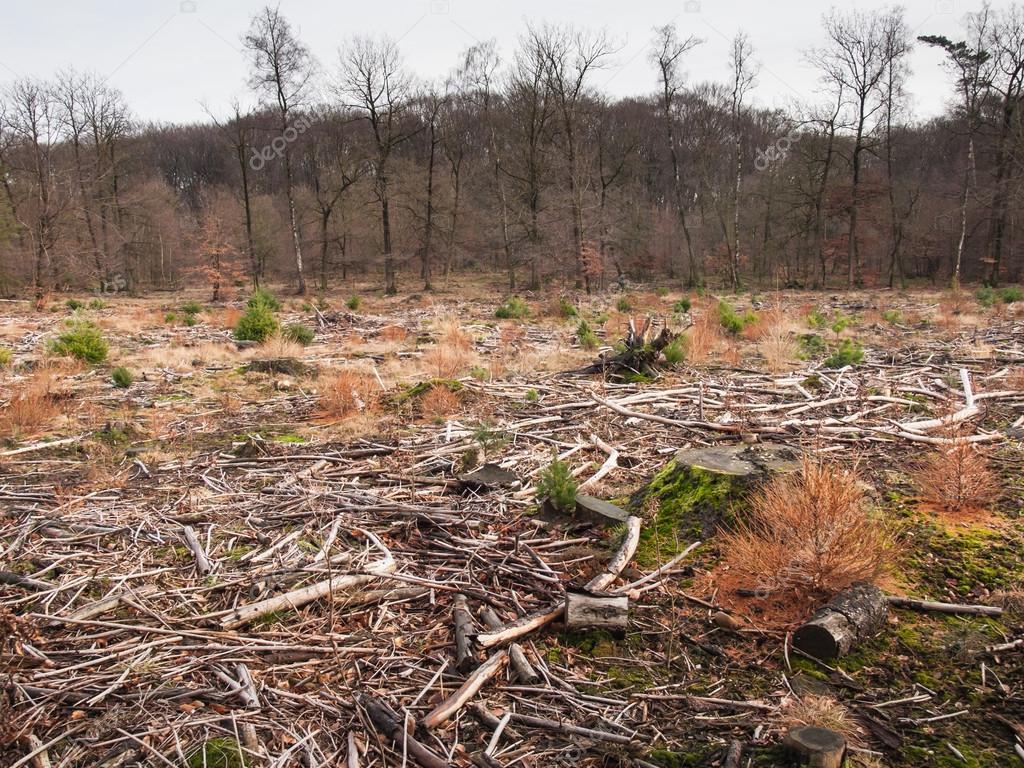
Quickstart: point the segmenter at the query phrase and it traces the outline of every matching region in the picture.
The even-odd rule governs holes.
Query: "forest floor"
[[[607,347],[623,337],[629,317],[651,315],[679,329],[718,309],[716,298],[671,292],[526,297],[528,316],[497,320],[497,301],[454,290],[445,293],[312,301],[284,297],[279,320],[316,330],[310,345],[277,340],[239,350],[231,334],[245,299],[185,312],[181,295],[65,304],[62,296],[41,312],[26,302],[0,302],[0,348],[11,352],[0,376],[0,764],[6,766],[406,766],[722,766],[733,741],[743,744],[742,766],[783,766],[780,738],[795,723],[839,717],[854,741],[854,764],[884,766],[1008,766],[1024,757],[1024,643],[1024,556],[1024,304],[983,306],[972,297],[930,292],[789,293],[723,297],[747,322],[736,335],[723,331],[692,343],[687,361],[628,383],[577,372],[598,354],[579,345],[581,317]],[[832,663],[793,654],[789,634],[810,610],[775,616],[748,602],[730,607],[736,622],[722,627],[715,573],[722,556],[716,536],[638,504],[642,490],[680,448],[742,443],[780,444],[858,464],[872,504],[899,542],[885,591],[929,600],[1005,606],[1000,616],[949,615],[892,609],[882,632]],[[610,590],[639,581],[688,549],[687,555],[631,591],[628,631],[566,630],[557,620],[518,639],[538,677],[525,683],[503,668],[446,721],[428,728],[422,719],[463,684],[474,665],[457,670],[452,605],[463,594],[479,633],[481,608],[491,607],[502,623],[545,610],[602,569],[617,549],[623,528],[540,511],[533,485],[557,452],[587,492],[645,517],[640,549]],[[914,462],[935,446],[904,425],[964,407],[963,369],[980,408],[966,423],[1003,481],[1000,499],[984,512],[953,517],[922,504],[910,476]],[[54,356],[47,348],[69,323],[94,323],[111,347],[106,361],[94,365]],[[457,477],[487,461],[513,473],[511,486],[473,487]],[[307,602],[261,603],[327,579],[329,589]],[[379,702],[410,729],[381,732]],[[114,367],[128,369],[128,386],[111,383]],[[475,649],[477,665],[496,651]]]

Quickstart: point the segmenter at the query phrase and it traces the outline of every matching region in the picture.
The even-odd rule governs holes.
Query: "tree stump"
[[[854,645],[876,633],[884,624],[887,614],[887,599],[880,589],[874,585],[861,583],[846,590],[820,609],[803,625],[793,635],[793,647],[822,660],[835,659],[848,653]]]
[[[813,768],[841,768],[845,760],[846,752],[846,741],[843,735],[835,731],[812,726],[800,726],[789,731],[784,739],[784,745],[795,758],[799,760],[799,764]]]
[[[720,528],[731,525],[738,502],[743,500],[751,490],[761,484],[774,473],[791,471],[799,467],[798,452],[784,445],[758,444],[680,450],[631,500],[630,507],[634,514],[642,514],[650,506],[656,507],[659,521],[656,527],[662,529],[672,526],[672,533],[688,539],[707,539]]]
[[[586,628],[602,628],[614,631],[625,632],[628,622],[628,598],[624,596],[618,597],[599,597],[591,595],[569,592],[566,597],[565,626],[569,629]]]

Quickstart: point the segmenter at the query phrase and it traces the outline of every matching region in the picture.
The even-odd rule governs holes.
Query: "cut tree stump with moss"
[[[683,449],[642,488],[632,496],[629,506],[634,513],[645,517],[641,543],[641,560],[659,559],[653,550],[658,549],[662,556],[674,552],[673,542],[679,542],[679,550],[691,541],[708,538],[720,528],[731,524],[735,510],[742,505],[750,491],[761,484],[774,473],[793,471],[799,467],[799,455],[796,450],[782,445],[765,445],[759,444]]]
[[[793,637],[793,647],[818,659],[828,660],[844,656],[859,642],[872,636],[885,624],[888,602],[886,597],[879,588],[871,584],[861,583],[843,591],[816,612],[805,624],[798,628]]]

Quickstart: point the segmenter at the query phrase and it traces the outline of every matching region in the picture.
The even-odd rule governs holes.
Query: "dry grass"
[[[716,314],[712,308],[705,308],[696,318],[692,326],[686,331],[687,341],[687,359],[692,362],[699,362],[707,359],[718,347],[722,340],[721,328]]]
[[[396,324],[391,324],[380,329],[379,334],[379,338],[383,341],[390,343],[398,344],[403,342],[409,337],[409,332],[404,326]]]
[[[451,319],[445,319],[439,325],[439,332],[440,344],[462,351],[467,352],[472,349],[472,338],[467,332],[463,330],[457,320]]]
[[[207,316],[211,325],[223,329],[229,330],[233,329],[244,314],[242,310],[231,307],[226,307],[219,310],[209,312]]]
[[[380,385],[376,377],[367,371],[351,368],[345,368],[332,375],[325,375],[325,382],[320,393],[319,403],[322,411],[328,416],[334,418],[347,418],[360,414],[376,411],[379,405],[381,393]]]
[[[419,399],[419,407],[422,417],[429,420],[442,420],[459,410],[459,397],[447,387],[442,385],[433,386]]]
[[[943,446],[934,450],[914,467],[911,474],[920,491],[923,500],[944,511],[958,513],[983,510],[996,501],[1000,493],[999,479],[990,468],[987,455],[981,448],[966,442],[958,442],[951,447]]]
[[[457,378],[463,373],[470,363],[471,356],[468,349],[447,344],[438,344],[425,352],[421,358],[426,371],[430,373],[434,378],[449,379]]]
[[[787,318],[779,306],[763,314],[760,319],[762,327],[759,339],[758,349],[765,360],[769,370],[774,373],[780,373],[788,369],[796,358],[798,351],[798,347],[793,334],[792,324]]]
[[[192,368],[194,364],[205,365],[212,363],[225,363],[237,361],[240,357],[236,348],[230,344],[204,343],[194,346],[158,346],[146,348],[138,357],[138,361],[144,365],[175,370],[186,370]]]
[[[53,421],[60,412],[59,397],[55,390],[55,378],[49,370],[43,370],[38,372],[13,392],[7,405],[0,409],[0,435],[6,436],[32,434],[38,431]]]
[[[776,476],[752,497],[750,517],[740,522],[734,530],[723,534],[721,546],[730,575],[736,586],[772,594],[792,594],[801,598],[827,598],[856,582],[874,580],[885,571],[891,557],[890,537],[882,525],[865,509],[863,488],[855,469],[844,469],[833,463],[804,457],[799,471]]]
[[[823,728],[841,733],[849,745],[855,748],[864,748],[864,732],[842,703],[830,696],[809,694],[799,698],[788,698],[783,701],[780,714],[783,727],[787,730],[801,726],[811,726]]]
[[[269,338],[248,354],[261,358],[269,358],[273,359],[286,358],[299,359],[303,357],[304,353],[304,347],[299,343],[286,339],[279,335],[275,334]]]

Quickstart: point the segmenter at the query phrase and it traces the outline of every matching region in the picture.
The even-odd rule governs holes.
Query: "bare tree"
[[[661,105],[672,172],[673,192],[678,219],[682,229],[687,250],[688,264],[688,285],[693,286],[700,284],[702,270],[697,261],[693,245],[693,240],[687,220],[686,194],[676,137],[676,101],[683,82],[683,77],[680,67],[682,57],[689,51],[704,42],[692,35],[681,41],[674,25],[666,25],[656,29],[652,52],[652,56],[658,68],[661,86]]]
[[[730,248],[730,278],[733,290],[738,292],[740,285],[740,221],[743,172],[742,161],[743,156],[742,133],[743,126],[742,117],[744,98],[755,81],[757,67],[751,62],[753,50],[745,33],[740,32],[733,39],[730,58],[730,67],[732,74],[732,84],[730,104],[731,124],[734,151],[735,183],[733,191],[733,221],[732,244]]]
[[[56,146],[60,137],[60,121],[52,90],[44,83],[38,80],[24,79],[15,82],[6,95],[6,122],[14,141],[21,150],[22,164],[11,163],[11,167],[26,186],[26,194],[20,205],[12,206],[18,217],[18,222],[28,234],[34,250],[33,283],[37,300],[42,298],[48,285],[52,254],[58,238],[58,220],[63,206],[59,192],[58,175],[55,158]]]
[[[586,107],[587,79],[614,50],[605,32],[594,33],[577,30],[570,27],[543,26],[528,28],[527,39],[528,45],[535,50],[545,65],[545,76],[560,122],[560,141],[563,151],[573,223],[572,230],[576,259],[586,290],[590,293],[590,274],[584,259],[584,242],[585,238],[583,212],[584,170],[581,163],[580,141],[581,125]]]
[[[309,96],[313,67],[311,55],[277,7],[267,6],[253,18],[244,42],[252,58],[251,87],[266,96],[277,112],[285,174],[285,186],[298,280],[298,293],[303,296],[306,292],[300,232],[296,209],[291,156],[292,133],[296,130],[292,124],[295,111],[300,108]]]
[[[846,118],[844,122],[853,134],[853,145],[851,149],[851,191],[847,253],[847,280],[849,287],[855,284],[859,267],[858,228],[860,214],[863,155],[874,146],[880,115],[884,115],[885,98],[882,88],[890,57],[897,52],[889,46],[886,32],[902,14],[901,8],[883,12],[867,12],[856,10],[845,14],[835,10],[825,16],[824,25],[830,46],[815,53],[814,58],[835,90],[842,92],[846,98]]]
[[[370,127],[375,154],[372,169],[375,181],[374,190],[380,206],[385,274],[385,291],[389,296],[398,292],[392,241],[389,180],[389,162],[396,147],[413,135],[402,123],[408,106],[409,82],[404,72],[398,48],[390,39],[355,38],[342,56],[340,91],[347,105],[359,111]]]

